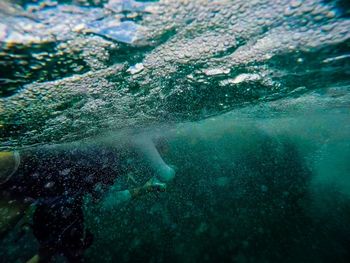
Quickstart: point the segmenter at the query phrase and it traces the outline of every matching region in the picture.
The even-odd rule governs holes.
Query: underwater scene
[[[350,262],[350,0],[0,0],[0,262],[157,262],[314,263]]]

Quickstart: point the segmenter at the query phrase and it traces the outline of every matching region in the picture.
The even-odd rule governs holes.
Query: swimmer
[[[122,156],[113,146],[98,142],[94,143],[73,143],[65,145],[55,145],[38,147],[17,152],[0,152],[0,211],[2,215],[0,223],[0,233],[4,234],[19,221],[29,206],[35,205],[36,209],[33,216],[33,232],[39,243],[39,252],[28,262],[49,262],[55,254],[63,254],[69,262],[83,262],[83,252],[91,245],[93,237],[89,230],[84,228],[84,219],[82,209],[83,196],[90,194],[94,200],[101,200],[101,208],[105,210],[111,209],[121,203],[129,201],[151,192],[163,192],[166,188],[166,184],[173,179],[175,173],[172,167],[167,165],[161,157],[151,139],[142,138],[134,141],[132,148],[139,154],[144,156],[146,161],[154,173],[154,177],[142,186],[120,191],[108,191],[117,177],[128,172],[122,162]]]

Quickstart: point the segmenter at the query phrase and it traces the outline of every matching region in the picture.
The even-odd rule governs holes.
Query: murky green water
[[[350,259],[350,112],[349,71],[350,8],[347,1],[295,0],[266,1],[262,0],[237,1],[171,0],[150,1],[120,0],[27,1],[23,0],[1,0],[0,5],[0,199],[0,262],[25,262],[36,254],[55,253],[54,262],[77,261],[82,254],[87,262],[346,262]],[[87,241],[89,235],[94,237],[92,243]]]

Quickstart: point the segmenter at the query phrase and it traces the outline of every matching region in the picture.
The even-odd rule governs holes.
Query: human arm
[[[126,203],[132,200],[140,198],[150,193],[159,192],[164,192],[166,189],[166,184],[157,182],[153,182],[149,181],[144,186],[129,189],[120,191],[112,191],[108,192],[101,202],[101,209],[107,211],[117,207],[122,204]]]
[[[169,182],[173,180],[175,176],[175,171],[172,166],[167,164],[163,159],[151,138],[144,136],[139,136],[134,138],[133,145],[137,152],[142,155],[144,159],[152,170],[155,176],[154,177],[160,182],[165,182],[163,183]]]

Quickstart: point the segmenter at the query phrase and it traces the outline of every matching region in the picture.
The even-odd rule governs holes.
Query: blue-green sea
[[[317,263],[350,262],[350,3],[346,0],[32,0],[0,0],[0,262],[157,262]]]

